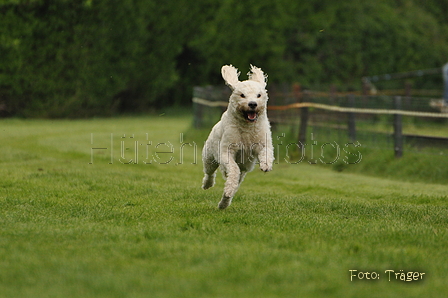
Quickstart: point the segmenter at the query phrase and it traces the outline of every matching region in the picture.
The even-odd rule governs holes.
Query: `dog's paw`
[[[218,208],[222,210],[227,208],[231,203],[231,198],[223,197],[219,204],[218,203]]]
[[[214,177],[210,176],[205,176],[207,177],[204,177],[202,184],[202,189],[204,189],[205,190],[210,188],[214,186],[215,182],[215,181]]]
[[[214,186],[214,184],[212,183],[208,183],[210,184],[203,184],[202,187],[203,190],[206,190]]]
[[[272,170],[272,164],[262,163],[260,163],[260,170],[264,172],[268,172]]]

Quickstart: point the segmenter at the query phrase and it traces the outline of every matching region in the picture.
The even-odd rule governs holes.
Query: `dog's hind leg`
[[[212,152],[214,152],[210,149],[213,148],[213,144],[211,144],[208,139],[203,149],[202,156],[203,167],[204,177],[202,183],[202,188],[205,190],[214,186],[215,183],[216,171],[219,165],[219,164],[215,159]]]
[[[239,183],[238,187],[240,186],[244,179],[247,173],[246,171],[241,171],[239,179]]]
[[[223,169],[223,173],[225,173],[226,179],[223,196],[218,206],[220,210],[228,207],[231,203],[232,199],[237,191],[239,187],[241,180],[240,170],[238,166],[234,160],[230,160],[228,164],[225,165]]]
[[[212,159],[206,160],[208,159],[204,159],[203,163],[204,165],[204,177],[202,183],[202,188],[205,190],[214,186],[215,183],[216,171],[219,165],[217,162]]]

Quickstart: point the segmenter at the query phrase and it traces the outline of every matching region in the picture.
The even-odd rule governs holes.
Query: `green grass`
[[[216,208],[224,185],[220,176],[215,187],[206,191],[200,189],[202,174],[200,155],[204,139],[190,130],[191,119],[186,116],[159,116],[69,121],[19,120],[11,119],[0,122],[0,297],[447,297],[448,265],[446,261],[448,242],[448,185],[390,180],[337,171],[305,162],[295,165],[280,161],[271,173],[253,172],[248,175],[230,207],[222,212]],[[425,272],[423,280],[414,282],[388,281],[384,270]],[[350,281],[350,269],[380,273],[380,281],[359,280]],[[138,151],[138,164],[124,164],[135,157],[136,140]]]
[[[412,144],[412,141],[404,140],[403,153],[402,158],[395,158],[391,134],[379,134],[358,130],[356,143],[350,142],[346,129],[338,130],[322,126],[309,127],[304,151],[298,150],[294,144],[288,158],[286,158],[286,145],[297,143],[297,127],[281,126],[274,133],[274,147],[280,149],[280,155],[276,155],[278,160],[296,162],[301,160],[301,163],[311,162],[341,172],[341,171],[411,182],[422,182],[434,184],[446,184],[448,180],[448,167],[447,148],[440,145],[422,144]],[[418,134],[422,134],[426,131],[422,129]],[[276,145],[282,143],[280,147]]]

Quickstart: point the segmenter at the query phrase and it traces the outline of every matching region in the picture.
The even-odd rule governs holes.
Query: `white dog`
[[[248,74],[249,80],[240,82],[238,79],[239,73],[235,67],[227,65],[222,67],[221,72],[226,83],[232,90],[227,110],[223,114],[220,121],[214,126],[204,146],[202,156],[205,175],[203,179],[202,188],[207,189],[213,186],[215,182],[216,170],[219,165],[223,176],[226,180],[223,195],[218,207],[223,210],[230,205],[233,197],[237,191],[247,172],[252,171],[257,161],[260,165],[260,169],[265,172],[272,170],[274,158],[271,132],[266,110],[268,98],[267,91],[265,90],[267,78],[261,69],[251,65],[251,70]]]

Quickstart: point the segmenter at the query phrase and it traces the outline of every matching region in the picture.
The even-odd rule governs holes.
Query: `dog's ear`
[[[261,69],[255,66],[251,65],[250,64],[251,68],[250,71],[248,74],[249,80],[255,81],[258,82],[264,86],[262,87],[266,87],[267,81],[267,77]]]
[[[239,78],[240,73],[236,68],[231,65],[224,65],[221,70],[222,76],[228,86],[233,90],[234,90],[236,85],[239,81],[238,76]]]

